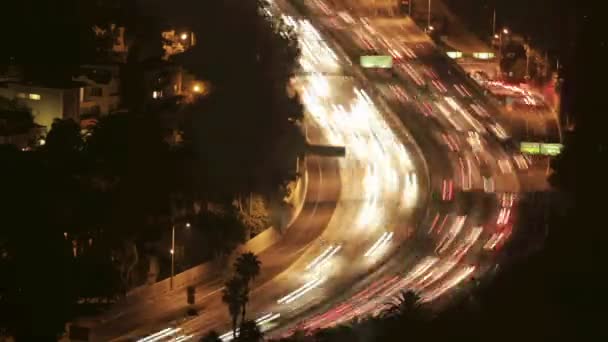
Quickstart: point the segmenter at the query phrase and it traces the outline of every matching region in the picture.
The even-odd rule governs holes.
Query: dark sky
[[[580,9],[581,1],[553,0],[445,0],[477,34],[490,34],[492,26],[492,13],[496,7],[497,29],[504,26],[510,27],[513,31],[528,37],[534,45],[545,49],[554,54],[560,54],[568,49],[568,38],[574,34],[576,23],[576,18]]]

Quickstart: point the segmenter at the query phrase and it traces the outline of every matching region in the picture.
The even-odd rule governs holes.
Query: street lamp
[[[503,35],[508,35],[510,31],[509,30],[509,29],[505,27],[505,29],[504,27],[500,33],[501,34],[495,34],[495,37],[499,39],[499,58],[502,59],[502,53],[503,39]]]
[[[171,255],[171,267],[170,286],[170,290],[174,289],[173,288],[173,282],[175,267],[175,224],[173,224],[172,227],[172,236],[170,253]],[[190,228],[191,226],[189,222],[186,222],[185,226],[186,228]]]
[[[175,268],[175,225],[172,225],[172,238],[170,254],[171,254],[171,269],[170,286],[170,290],[174,289],[173,288],[174,266]]]
[[[495,36],[497,39],[496,34],[496,8],[494,8],[493,11],[493,17],[492,28],[492,32]]]
[[[182,33],[180,37],[182,41],[183,39],[183,41],[187,40],[188,36],[188,34],[186,33]]]
[[[433,0],[428,0],[428,12],[427,23],[427,27],[431,28],[431,1]]]

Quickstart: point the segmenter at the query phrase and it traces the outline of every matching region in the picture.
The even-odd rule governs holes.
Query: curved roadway
[[[494,118],[499,112],[438,51],[422,32],[405,20],[360,19],[345,12],[336,12],[320,0],[306,1],[305,17],[284,1],[275,0],[268,11],[270,16],[280,16],[297,29],[302,49],[302,75],[297,78],[296,84],[307,110],[308,136],[311,143],[346,145],[347,156],[340,160],[310,157],[306,160],[309,182],[304,209],[281,242],[260,255],[264,267],[251,292],[248,314],[273,336],[287,334],[296,328],[312,330],[337,324],[355,316],[377,312],[385,301],[402,289],[415,289],[425,301],[440,304],[450,290],[467,286],[465,280],[486,274],[495,264],[494,253],[510,235],[519,187],[516,171],[526,161],[506,147],[507,134]],[[193,339],[212,329],[225,333],[224,340],[231,339],[228,313],[221,300],[222,277],[197,286],[199,316],[183,320],[185,293],[169,295],[153,303],[136,305],[95,328],[95,341],[140,339],[144,342]],[[351,63],[368,50],[395,55],[393,72],[364,71]]]

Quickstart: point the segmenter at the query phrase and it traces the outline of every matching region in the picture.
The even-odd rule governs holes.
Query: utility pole
[[[530,48],[529,44],[526,43],[524,47],[525,47],[526,57],[526,70],[525,75],[527,81],[529,78],[529,66],[530,52]]]
[[[428,12],[427,25],[427,29],[431,27],[431,0],[428,0]]]
[[[496,35],[496,8],[494,8],[493,13],[493,20],[492,33],[492,37],[495,33]]]
[[[170,250],[171,256],[171,269],[170,286],[171,291],[173,288],[173,283],[175,264],[175,224],[173,224],[172,227],[172,233],[171,252]]]

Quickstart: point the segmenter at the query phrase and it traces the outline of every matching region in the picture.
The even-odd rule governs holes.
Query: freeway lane
[[[375,293],[378,300],[372,301],[362,310],[359,305],[338,306],[337,312],[328,311],[320,320],[303,323],[309,329],[331,326],[348,317],[374,312],[382,301],[400,289],[411,288],[421,293],[425,301],[436,300],[470,276],[480,277],[493,268],[495,262],[491,256],[491,251],[501,245],[511,232],[517,201],[488,205],[486,199],[499,200],[519,190],[518,178],[513,167],[512,157],[516,157],[502,142],[505,138],[504,128],[496,125],[497,114],[490,105],[484,109],[485,99],[473,90],[467,89],[457,77],[461,74],[442,59],[437,57],[438,52],[430,41],[420,42],[421,33],[418,29],[415,42],[409,48],[413,54],[407,78],[402,75],[395,76],[388,73],[368,72],[360,78],[371,82],[376,89],[390,82],[407,89],[414,95],[412,103],[403,103],[403,96],[394,96],[386,101],[408,126],[423,150],[431,171],[434,191],[445,192],[434,184],[445,184],[446,178],[462,190],[474,190],[472,203],[466,206],[450,197],[446,204],[431,205],[428,218],[419,225],[418,235],[428,230],[433,248],[430,254],[411,267],[398,284]],[[376,19],[357,19],[345,12],[332,12],[328,5],[316,6],[322,1],[308,1],[308,17],[321,28],[323,33],[335,39],[348,57],[354,62],[370,48],[389,54],[392,47],[403,44],[402,21],[385,32],[374,24]],[[453,136],[450,144],[435,139],[434,129]],[[445,71],[440,75],[433,71],[433,63],[441,64]],[[425,252],[423,243],[409,254],[418,255]],[[386,96],[380,91],[371,91],[379,102]],[[343,22],[336,25],[334,17],[345,18]],[[451,174],[449,166],[458,171]],[[367,32],[357,31],[364,27]],[[418,84],[427,82],[429,86]],[[415,28],[409,27],[411,33]]]
[[[500,141],[504,132],[496,128],[494,121],[468,109],[472,104],[462,98],[471,97],[483,104],[484,100],[451,82],[452,70],[439,74],[425,57],[436,52],[431,42],[423,43],[420,32],[415,33],[418,41],[411,46],[406,64],[395,76],[361,71],[350,67],[366,47],[359,46],[371,43],[376,50],[403,43],[403,33],[394,33],[393,29],[375,27],[373,20],[361,21],[357,19],[326,27],[313,15],[309,17],[314,25],[297,19],[297,13],[284,2],[276,2],[287,21],[298,28],[303,51],[302,66],[305,75],[296,80],[310,119],[318,125],[329,143],[347,145],[347,157],[339,162],[342,188],[335,212],[321,238],[308,246],[291,266],[277,276],[255,287],[248,311],[267,329],[278,326],[277,335],[302,322],[310,329],[331,326],[353,316],[377,312],[385,300],[401,289],[410,288],[419,292],[425,301],[441,302],[451,290],[472,276],[480,277],[495,264],[490,252],[510,236],[517,200],[504,200],[505,193],[518,192],[518,181],[513,169],[510,152],[506,151]],[[177,333],[184,337],[195,337],[210,329],[224,331],[229,328],[228,317],[218,294],[205,298],[206,312],[199,317],[182,323]],[[411,142],[394,121],[395,114],[405,124],[422,149],[431,173],[430,186],[434,198],[419,225],[410,223],[414,210],[426,193],[425,177]],[[392,85],[405,91],[408,100],[401,94],[393,97],[381,87]],[[167,320],[144,328],[150,332],[168,327]],[[463,190],[473,190],[470,201],[459,197]],[[316,10],[316,1],[308,3],[316,14],[326,18],[327,13]],[[339,42],[341,46],[326,45],[327,35]],[[484,204],[488,197],[497,202],[489,206]],[[357,77],[339,77],[344,71]],[[322,35],[313,26],[321,28]]]
[[[323,234],[321,244],[313,247],[287,270],[272,281],[254,290],[249,310],[262,317],[266,313],[280,313],[279,323],[287,322],[317,304],[327,302],[338,291],[369,272],[369,268],[381,264],[383,253],[390,252],[389,244],[397,245],[408,238],[407,223],[416,203],[419,181],[408,153],[380,116],[366,94],[358,89],[352,78],[339,76],[342,68],[336,62],[335,53],[328,49],[314,28],[305,21],[299,21],[286,17],[287,22],[297,27],[300,33],[303,53],[302,67],[304,75],[295,80],[310,118],[323,128],[329,143],[347,145],[347,157],[341,161],[342,191],[334,216]],[[194,335],[209,329],[226,329],[228,318],[224,309],[183,324],[181,333]],[[214,304],[221,308],[219,296]],[[328,72],[331,76],[319,74]]]
[[[300,214],[282,240],[274,246],[259,255],[264,267],[254,286],[267,281],[272,278],[288,265],[299,257],[305,247],[318,237],[331,218],[340,192],[336,161],[310,156],[307,160],[308,184],[306,202]],[[186,291],[182,289],[167,296],[156,298],[152,302],[143,303],[123,309],[122,314],[97,325],[93,330],[93,341],[105,341],[143,334],[148,331],[148,327],[175,321],[184,316],[186,309]],[[211,280],[197,285],[196,291],[199,295],[196,306],[201,312],[205,312],[209,306],[209,299],[220,294],[220,290],[227,272],[218,272]],[[309,129],[310,135],[314,136],[314,129]]]
[[[270,312],[279,313],[285,317],[297,314],[317,302],[326,300],[336,288],[367,272],[368,268],[380,262],[383,254],[391,250],[390,246],[408,238],[406,223],[417,205],[419,181],[414,165],[406,150],[380,116],[366,94],[358,89],[350,78],[340,77],[341,67],[332,51],[327,48],[312,26],[304,22],[291,23],[299,28],[303,52],[301,64],[304,73],[295,81],[307,110],[307,118],[323,131],[320,140],[312,143],[343,144],[347,146],[347,157],[340,161],[317,159],[321,164],[337,163],[340,171],[335,180],[336,187],[341,184],[337,205],[320,239],[312,242],[314,233],[326,226],[317,204],[306,222],[302,222],[302,227],[292,227],[280,245],[280,253],[273,249],[270,258],[262,254],[263,272],[260,280],[254,284],[248,311],[255,317]],[[154,303],[151,307],[126,314],[119,320],[98,329],[97,340],[106,340],[113,337],[121,340],[168,329],[177,323],[181,336],[197,335],[209,329],[227,330],[229,320],[219,292],[214,288],[199,286],[196,292],[209,294],[197,306],[203,310],[200,316],[187,321],[177,322],[181,303]],[[320,192],[328,190],[324,171],[318,182]],[[284,264],[292,264],[288,270],[280,271]],[[300,291],[292,292],[306,284],[313,284]],[[322,76],[319,72],[325,72],[339,76]],[[162,334],[149,340],[161,339],[168,337]],[[310,239],[309,243],[302,244],[303,238]],[[306,198],[314,199],[309,190]],[[281,254],[291,253],[293,259]],[[138,327],[133,328],[133,322],[139,322]],[[104,331],[114,335],[101,335]]]

